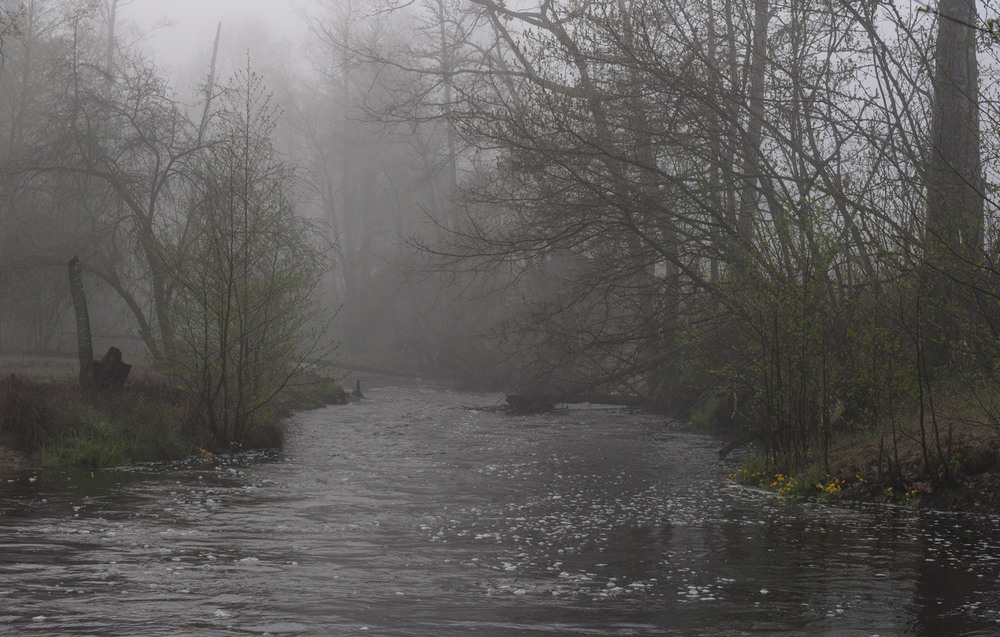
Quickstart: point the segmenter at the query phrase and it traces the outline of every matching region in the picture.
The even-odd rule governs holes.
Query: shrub
[[[39,446],[52,437],[54,428],[46,394],[46,389],[39,385],[25,382],[12,375],[0,384],[0,441],[18,451],[29,452],[36,450]]]

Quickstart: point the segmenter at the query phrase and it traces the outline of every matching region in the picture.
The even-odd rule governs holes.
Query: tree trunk
[[[925,257],[932,304],[927,332],[929,343],[928,359],[932,368],[947,362],[949,342],[954,339],[957,325],[951,313],[961,301],[963,284],[971,287],[982,259],[984,211],[983,184],[980,151],[979,97],[975,23],[977,14],[976,0],[940,0],[933,86],[933,99],[926,173],[927,203],[925,234]]]
[[[978,68],[975,24],[977,17],[976,0],[941,0],[939,4],[939,27],[936,47],[928,173],[928,231],[936,233],[933,240],[944,242],[952,252],[971,262],[977,262],[982,251],[984,206],[980,143]]]
[[[749,246],[752,241],[754,220],[757,215],[757,205],[760,198],[759,187],[761,164],[760,160],[762,131],[764,112],[765,79],[767,62],[767,32],[770,19],[769,0],[754,0],[754,11],[753,39],[749,70],[750,80],[749,93],[747,102],[748,116],[743,146],[743,189],[738,224],[738,235]]]
[[[79,363],[79,380],[81,388],[89,392],[95,389],[94,361],[91,332],[86,294],[83,283],[82,270],[78,257],[74,256],[69,262],[69,282],[76,320]]]

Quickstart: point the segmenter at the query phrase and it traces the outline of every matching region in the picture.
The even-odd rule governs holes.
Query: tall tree
[[[927,179],[928,197],[927,220],[928,232],[933,241],[940,241],[948,251],[963,259],[977,260],[983,246],[984,212],[984,192],[980,145],[979,71],[977,49],[977,15],[976,0],[940,0],[938,15],[938,29],[934,59],[933,98],[929,137]]]
[[[979,72],[977,52],[977,9],[975,0],[940,0],[938,7],[938,28],[934,57],[933,96],[927,154],[926,180],[927,202],[925,237],[933,300],[940,309],[932,315],[929,333],[932,342],[931,365],[943,364],[949,339],[954,337],[954,331],[945,325],[955,326],[954,305],[969,296],[960,288],[976,285],[977,268],[982,265],[984,233],[984,185],[981,162],[980,135]]]

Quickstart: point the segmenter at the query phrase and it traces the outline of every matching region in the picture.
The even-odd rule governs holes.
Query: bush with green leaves
[[[296,215],[293,194],[294,171],[282,161],[273,143],[275,112],[259,78],[248,66],[234,76],[224,96],[224,108],[216,117],[213,133],[215,141],[199,172],[197,194],[190,203],[189,216],[191,247],[183,261],[177,263],[177,294],[172,308],[175,333],[169,348],[170,369],[196,400],[198,414],[219,444],[246,443],[257,428],[272,419],[273,399],[301,365],[310,344],[317,343],[318,334],[307,335],[316,315],[312,294],[326,263],[312,224]]]

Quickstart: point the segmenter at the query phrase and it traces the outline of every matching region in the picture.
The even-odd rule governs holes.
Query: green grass
[[[110,423],[98,421],[79,425],[70,429],[60,431],[52,442],[42,446],[40,453],[42,469],[98,468],[126,464],[132,462],[132,440],[121,436],[121,432],[115,430]]]
[[[775,471],[774,464],[759,454],[754,454],[746,459],[738,470],[727,477],[728,482],[772,491],[779,495],[786,496],[815,497],[825,499],[840,499],[852,492],[852,488],[866,485],[868,480],[859,475],[849,476],[831,475],[815,464],[808,464],[789,472]]]
[[[149,398],[148,392],[138,391],[103,397],[91,404],[81,401],[70,401],[63,403],[63,423],[52,437],[38,448],[40,466],[50,469],[99,468],[142,462],[180,459],[193,453],[196,443],[183,436],[184,407],[167,400]]]
[[[216,453],[235,453],[242,450],[280,448],[284,442],[286,418],[293,410],[347,402],[351,397],[335,380],[311,374],[299,375],[262,414],[261,423],[253,428],[241,446],[229,441],[215,441],[198,415],[196,401],[165,379],[157,376],[133,374],[123,391],[103,393],[93,397],[85,397],[73,380],[54,381],[39,375],[0,378],[0,452],[0,457],[16,458],[18,467],[26,463],[48,469],[99,468],[143,462],[176,460],[199,455],[201,449]],[[48,374],[59,366],[44,367]]]
[[[348,402],[352,398],[335,379],[312,373],[298,374],[279,395],[241,445],[235,446],[229,441],[215,441],[199,417],[196,401],[163,377],[134,369],[123,391],[103,393],[89,398],[83,395],[76,383],[77,361],[68,357],[14,356],[0,357],[0,453],[4,466],[39,466],[50,469],[98,468],[142,462],[178,460],[203,453],[199,449],[217,453],[235,453],[242,450],[280,448],[284,442],[286,417],[294,410]]]

